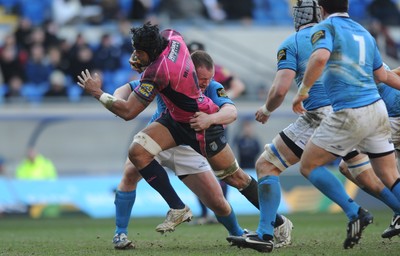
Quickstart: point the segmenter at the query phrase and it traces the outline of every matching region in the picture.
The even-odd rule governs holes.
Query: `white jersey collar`
[[[337,17],[345,17],[349,18],[349,14],[346,12],[339,12],[331,14],[326,18]]]

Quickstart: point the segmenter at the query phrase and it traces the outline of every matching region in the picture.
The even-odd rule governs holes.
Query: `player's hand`
[[[297,93],[294,98],[293,101],[292,105],[292,109],[295,113],[300,114],[304,114],[306,111],[303,106],[302,102],[309,97],[309,94],[304,95],[300,95]]]
[[[268,121],[270,116],[268,114],[268,116],[263,113],[262,108],[263,107],[260,107],[255,114],[255,117],[256,121],[260,122],[260,123],[264,124]]]
[[[212,121],[208,114],[207,114],[203,112],[196,112],[189,121],[190,123],[191,128],[195,130],[196,132],[204,130],[208,128],[212,125]]]
[[[102,85],[102,81],[97,73],[94,74],[94,77],[92,77],[88,69],[85,70],[80,73],[82,74],[77,76],[78,80],[78,85],[84,89],[87,92],[93,96],[97,97],[101,97],[100,96],[103,92],[101,89]]]

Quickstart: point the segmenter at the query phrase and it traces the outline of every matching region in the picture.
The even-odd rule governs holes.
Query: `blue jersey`
[[[368,31],[359,24],[350,19],[346,13],[337,14],[329,15],[329,17],[313,27],[311,31],[312,36],[311,39],[314,51],[318,49],[325,49],[330,50],[331,54],[323,74],[322,79],[331,102],[334,112],[346,108],[355,108],[368,105],[380,99],[379,93],[373,77],[373,72],[382,66],[382,60],[375,41]]]
[[[383,83],[379,83],[378,86],[378,91],[382,98],[385,103],[388,113],[389,117],[400,117],[400,90],[398,90],[387,85]],[[390,70],[390,69],[385,63],[384,65],[385,69]]]
[[[227,96],[223,86],[219,83],[214,80],[212,80],[204,92],[204,94],[214,102],[220,108],[225,104],[234,104],[232,100]],[[161,116],[162,113],[166,110],[166,106],[162,99],[158,94],[156,97],[157,104],[157,108],[156,111],[149,122],[150,123],[154,121]],[[140,83],[140,80],[135,80],[130,82],[129,83],[129,84],[132,90],[137,87]]]
[[[307,63],[312,51],[312,46],[310,42],[310,32],[311,26],[306,28],[302,29],[288,37],[279,47],[277,52],[278,70],[285,69],[290,69],[296,72],[295,80],[298,87],[299,87],[303,79],[304,74],[306,69]],[[324,87],[321,80],[317,80],[314,84],[309,93],[309,98],[303,101],[303,105],[306,110],[311,110],[319,108],[325,106],[330,105],[330,101],[327,95]]]

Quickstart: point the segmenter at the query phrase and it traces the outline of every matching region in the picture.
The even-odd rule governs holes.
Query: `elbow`
[[[125,111],[127,112],[125,112],[120,115],[119,116],[126,121],[129,121],[134,119],[137,115],[133,112]]]

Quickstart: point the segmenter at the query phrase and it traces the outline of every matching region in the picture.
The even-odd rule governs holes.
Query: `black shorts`
[[[164,126],[168,128],[177,145],[189,145],[196,151],[200,154],[207,158],[211,157],[215,155],[221,151],[227,144],[227,140],[225,134],[225,128],[221,125],[213,125],[204,131],[198,132],[191,128],[189,123],[183,123],[175,121],[170,115],[169,112],[164,112],[161,117],[155,120]]]

